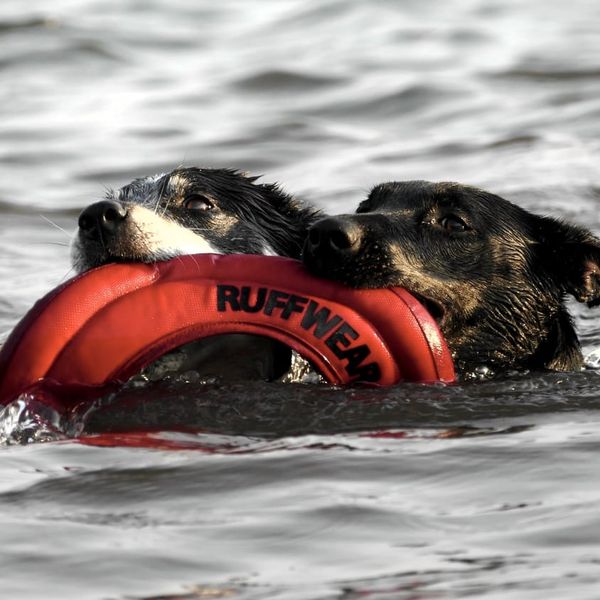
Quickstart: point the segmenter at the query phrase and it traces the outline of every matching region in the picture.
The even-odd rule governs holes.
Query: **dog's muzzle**
[[[105,200],[90,205],[81,212],[78,222],[80,233],[88,239],[103,239],[107,236],[114,235],[125,220],[128,213],[127,209],[121,204],[115,201]]]
[[[343,217],[329,217],[316,222],[309,230],[307,239],[305,243],[303,256],[305,261],[314,265],[337,264],[341,261],[347,260],[356,256],[362,247],[363,237],[362,227],[354,221]]]

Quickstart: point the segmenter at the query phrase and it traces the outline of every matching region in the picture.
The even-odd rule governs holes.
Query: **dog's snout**
[[[308,235],[308,244],[312,252],[316,253],[321,252],[350,253],[357,251],[360,247],[362,239],[362,230],[359,224],[353,221],[341,218],[327,218],[319,221],[310,228]]]
[[[83,210],[79,217],[78,225],[81,231],[88,235],[92,236],[103,233],[114,233],[127,216],[127,209],[122,205],[115,201],[106,200],[92,204]]]

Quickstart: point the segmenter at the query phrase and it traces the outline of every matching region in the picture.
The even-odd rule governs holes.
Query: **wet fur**
[[[459,369],[466,375],[486,366],[493,372],[515,369],[549,369],[565,371],[583,368],[583,360],[578,340],[565,305],[566,294],[592,306],[600,302],[600,241],[585,229],[551,218],[534,215],[498,196],[479,189],[458,184],[411,181],[386,183],[375,187],[353,215],[325,218],[311,228],[304,252],[305,265],[316,274],[337,280],[356,288],[403,286],[420,298],[437,318]],[[466,225],[464,230],[453,230],[457,223]]]
[[[180,168],[166,174],[137,179],[118,190],[109,190],[105,200],[116,202],[127,209],[127,215],[113,232],[90,228],[84,231],[80,226],[72,247],[72,264],[77,271],[82,271],[111,262],[141,261],[152,262],[184,254],[211,252],[223,254],[235,253],[270,254],[299,258],[308,226],[319,217],[318,211],[305,205],[282,191],[277,185],[257,183],[257,179],[229,169]],[[213,207],[207,211],[185,208],[185,202],[204,199]]]
[[[308,227],[320,216],[319,212],[283,192],[277,185],[257,183],[257,179],[229,169],[178,168],[170,173],[137,179],[118,190],[109,190],[105,199],[84,209],[79,220],[80,226],[72,247],[72,264],[80,272],[109,263],[138,261],[148,263],[194,253],[236,253],[277,255],[299,258]],[[145,369],[145,377],[162,377],[167,371],[182,372],[194,371],[204,378],[246,379],[273,379],[283,376],[297,358],[291,354],[290,349],[272,339],[243,335],[230,335],[198,340],[166,355]],[[108,224],[103,220],[107,210],[112,211],[113,217]]]

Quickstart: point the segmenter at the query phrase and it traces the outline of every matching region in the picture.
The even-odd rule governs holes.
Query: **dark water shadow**
[[[417,428],[444,428],[450,437],[453,431],[458,435],[485,433],[487,423],[499,419],[517,419],[541,414],[600,409],[600,374],[592,370],[579,373],[561,374],[554,373],[520,374],[498,380],[452,385],[403,384],[389,388],[354,387],[344,388],[326,385],[284,384],[253,382],[196,385],[164,381],[139,389],[122,390],[110,398],[100,402],[83,416],[80,425],[86,433],[135,431],[141,428],[152,430],[199,431],[235,435],[257,436],[269,439],[293,435],[345,433]],[[507,423],[508,431],[516,431],[524,425]],[[490,431],[499,431],[493,426]]]

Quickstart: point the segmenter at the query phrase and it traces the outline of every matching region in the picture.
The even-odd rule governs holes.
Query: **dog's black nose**
[[[115,201],[106,200],[92,204],[83,210],[79,217],[78,223],[80,231],[91,237],[101,234],[106,233],[110,234],[114,233],[127,216],[127,209],[122,205]]]
[[[330,217],[321,220],[316,223],[309,229],[307,243],[307,247],[313,254],[328,253],[336,253],[353,254],[360,248],[362,240],[362,229],[359,224],[354,221],[340,217]]]

